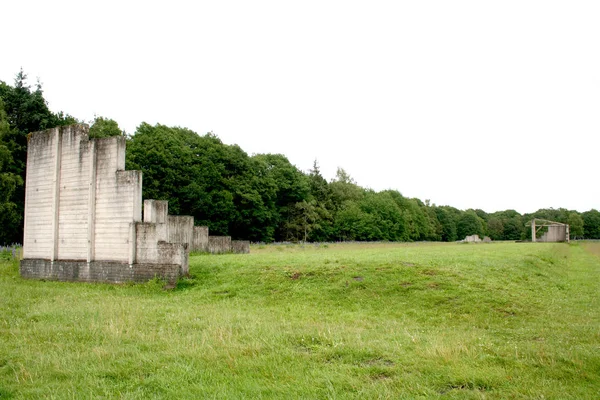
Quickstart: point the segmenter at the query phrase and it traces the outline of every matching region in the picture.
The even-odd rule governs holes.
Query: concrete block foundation
[[[114,283],[135,282],[144,282],[158,277],[174,284],[180,275],[181,265],[171,264],[149,264],[139,263],[131,265],[125,263],[96,261],[91,262],[59,260],[55,261],[36,259],[23,259],[20,265],[20,273],[23,278],[32,279],[43,279],[63,281],[102,282]]]

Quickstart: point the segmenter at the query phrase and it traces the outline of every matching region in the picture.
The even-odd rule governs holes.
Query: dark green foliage
[[[580,214],[572,211],[569,215],[567,223],[569,224],[571,238],[584,238],[584,222]]]
[[[441,240],[448,242],[456,241],[458,239],[457,232],[456,221],[461,212],[457,209],[449,206],[443,206],[439,207],[435,207],[435,213],[438,221],[441,226]]]
[[[308,229],[302,228],[297,224],[303,220],[299,215],[301,211],[307,209],[306,201],[310,192],[307,176],[297,169],[285,156],[278,154],[259,154],[252,157],[256,170],[256,176],[260,179],[265,190],[264,197],[272,211],[274,222],[274,240],[300,240],[304,232],[308,233]],[[306,222],[309,218],[303,218]]]
[[[529,220],[525,220],[519,213],[514,210],[506,210],[487,215],[489,216],[486,224],[488,233],[492,240],[519,240],[524,238],[527,234],[525,224]]]
[[[344,169],[338,168],[336,175],[336,177],[329,185],[331,192],[331,198],[333,203],[334,209],[339,210],[343,207],[346,202],[355,202],[360,200],[364,193],[364,189],[357,185],[356,183]]]
[[[89,138],[101,138],[115,136],[120,136],[126,134],[119,127],[117,122],[111,119],[100,116],[96,116],[92,124],[89,129]]]
[[[472,210],[468,210],[462,214],[457,223],[457,234],[459,239],[463,239],[467,236],[476,234],[480,236],[480,237],[484,236],[483,225],[483,220]]]
[[[504,226],[503,221],[500,217],[492,216],[487,220],[487,230],[489,237],[493,240],[500,240],[504,238]]]
[[[7,145],[7,141],[6,137],[9,135],[10,129],[4,110],[2,99],[0,97],[0,228],[0,245],[15,242],[15,233],[19,231],[22,219],[22,215],[16,202],[14,196],[17,191],[22,189],[23,185],[23,179],[16,173],[11,171],[14,166],[14,161],[11,153]]]
[[[489,235],[495,240],[519,240],[527,235],[525,224],[530,216],[522,216],[513,209],[489,214],[480,209],[463,211],[447,206],[439,207],[417,199],[404,198],[398,191],[390,190],[376,192],[359,187],[341,167],[331,184],[324,179],[316,162],[307,174],[302,173],[282,155],[261,154],[250,157],[237,146],[224,145],[213,133],[201,136],[187,129],[142,124],[128,143],[128,168],[144,171],[144,198],[169,199],[171,212],[175,214],[188,214],[194,216],[197,224],[208,225],[213,234],[225,234],[257,241],[332,241],[336,240],[387,241],[454,241],[473,234]],[[536,215],[562,218],[571,215],[562,210],[539,210]]]
[[[406,221],[402,211],[389,192],[382,192],[378,193],[371,191],[367,191],[358,202],[346,202],[342,209],[336,214],[335,226],[338,238],[344,240],[378,240],[401,241],[409,240]]]
[[[600,239],[600,211],[595,209],[590,210],[581,214],[584,224],[583,228],[584,230],[585,238],[592,239]]]
[[[213,133],[201,136],[189,129],[142,123],[127,143],[127,168],[143,170],[143,198],[168,200],[171,214],[193,215],[197,225],[208,225],[213,235],[226,235],[256,241],[334,241],[338,240],[429,241],[455,241],[471,234],[488,235],[494,240],[516,240],[526,238],[531,234],[525,224],[534,217],[571,224],[571,237],[600,239],[600,212],[593,210],[582,213],[565,209],[541,209],[531,214],[522,215],[512,209],[488,214],[480,209],[464,211],[448,206],[438,206],[413,198],[407,198],[394,189],[377,192],[360,187],[343,168],[339,168],[335,177],[330,183],[322,176],[317,160],[307,173],[302,172],[282,154],[247,155],[238,145],[226,145]],[[78,122],[74,117],[60,112],[55,114],[49,110],[39,81],[33,88],[28,85],[26,74],[20,70],[12,86],[0,81],[0,228],[0,244],[21,242],[24,205],[24,186],[27,143],[27,135],[32,132]],[[99,138],[125,134],[114,120],[97,115],[90,129],[90,138]]]
[[[308,186],[301,175],[284,156],[266,155],[250,157],[238,146],[225,145],[212,133],[201,136],[188,129],[167,127],[163,125],[151,126],[143,122],[129,141],[127,148],[127,169],[141,169],[144,174],[143,197],[168,200],[171,214],[193,215],[197,225],[207,225],[214,235],[225,235],[257,241],[273,241],[276,234],[281,234],[280,218],[289,218],[291,207],[307,193]]]
[[[0,97],[4,103],[4,107],[11,130],[7,139],[10,143],[10,149],[13,155],[14,167],[24,178],[27,144],[27,134],[33,132],[69,124],[76,123],[76,119],[69,115],[61,112],[57,114],[52,113],[48,108],[47,103],[43,96],[41,83],[37,82],[34,90],[27,84],[27,76],[22,70],[17,74],[13,88],[0,80]]]
[[[307,200],[313,204],[313,210],[317,217],[317,221],[312,224],[312,228],[308,238],[312,241],[326,241],[330,239],[333,234],[333,222],[334,212],[333,193],[327,182],[321,174],[316,159],[313,164],[313,168],[308,172],[308,179],[310,191],[310,195]]]
[[[22,70],[17,74],[13,87],[0,80],[0,228],[0,244],[5,243],[22,242],[24,203],[24,185],[27,154],[27,137],[29,133],[54,127],[76,123],[76,119],[69,115],[61,112],[55,114],[50,111],[44,98],[41,83],[37,83],[34,90],[27,84],[27,76]]]
[[[285,223],[286,240],[297,241],[307,241],[310,235],[316,230],[320,230],[322,227],[320,218],[322,211],[316,200],[312,199],[309,201],[304,200],[294,204],[290,211],[288,219]]]
[[[537,211],[532,214],[525,214],[523,217],[528,221],[534,218],[538,218],[563,223],[568,223],[569,210],[563,208],[555,209],[552,208],[548,209],[541,209]]]

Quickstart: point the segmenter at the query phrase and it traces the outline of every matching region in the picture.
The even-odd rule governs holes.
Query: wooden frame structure
[[[569,225],[553,221],[542,219],[534,218],[531,222],[531,228],[532,242],[565,242],[569,243],[570,239],[570,229]],[[546,226],[548,230],[538,241],[537,236],[538,231]],[[540,222],[537,225],[536,222]]]

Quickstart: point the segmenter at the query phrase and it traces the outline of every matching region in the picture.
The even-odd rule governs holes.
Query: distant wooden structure
[[[532,242],[570,242],[570,235],[569,226],[570,225],[548,220],[534,218],[531,222],[531,228]],[[546,226],[548,230],[539,238],[537,238],[537,233]]]

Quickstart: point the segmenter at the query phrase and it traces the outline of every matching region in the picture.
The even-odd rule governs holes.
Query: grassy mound
[[[0,399],[41,397],[212,398],[600,398],[600,271],[599,244],[389,244],[291,245],[253,247],[251,255],[195,256],[191,258],[191,278],[183,279],[174,290],[163,290],[163,282],[153,281],[143,285],[114,285],[27,281],[18,277],[18,263],[0,260]]]

